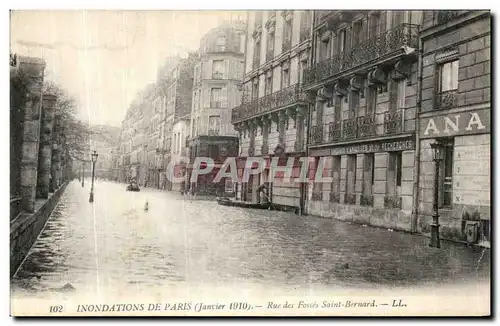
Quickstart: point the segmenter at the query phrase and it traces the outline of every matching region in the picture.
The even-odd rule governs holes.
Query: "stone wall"
[[[39,235],[45,224],[56,206],[68,183],[66,182],[53,193],[49,195],[48,199],[42,201],[42,205],[32,214],[26,213],[21,214],[11,222],[10,233],[10,275],[13,275],[28,253],[31,247]]]
[[[489,133],[480,135],[460,136],[454,137],[453,184],[452,190],[453,202],[450,208],[441,208],[439,212],[442,238],[456,240],[465,241],[464,227],[466,219],[472,219],[472,216],[478,216],[480,220],[487,221],[491,220],[491,169],[490,165],[491,157],[490,149],[491,143]],[[430,225],[432,221],[432,212],[434,176],[434,163],[430,144],[434,140],[422,140],[421,145],[421,159],[419,187],[420,195],[418,226],[418,231],[425,234],[430,233]]]

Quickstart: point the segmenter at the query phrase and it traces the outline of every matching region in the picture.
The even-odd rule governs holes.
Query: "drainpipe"
[[[316,52],[316,39],[314,33],[315,20],[316,12],[314,9],[311,16],[311,29],[310,33],[311,37],[311,46],[310,65],[310,69],[315,62],[316,62],[315,58]],[[306,122],[307,127],[306,130],[306,138],[305,155],[308,160],[309,154],[309,146],[312,112],[310,103],[308,103],[308,106]],[[301,196],[300,215],[307,215],[307,211],[305,214],[306,209],[308,182],[304,182],[300,184],[302,189]]]
[[[421,105],[421,92],[423,64],[423,42],[420,36],[420,30],[418,30],[419,40],[418,58],[417,79],[417,104],[416,108],[415,133],[415,139],[416,143],[415,148],[415,159],[413,189],[413,207],[411,219],[411,233],[416,233],[418,224],[419,204],[419,185],[420,163],[420,140],[419,133]],[[416,27],[419,29],[421,27]]]

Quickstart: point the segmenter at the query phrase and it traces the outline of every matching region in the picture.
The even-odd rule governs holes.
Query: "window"
[[[222,89],[220,88],[212,88],[211,91],[210,103],[210,107],[215,108],[219,108],[221,105],[221,97]]]
[[[221,134],[220,133],[220,116],[209,116],[209,130],[208,134],[214,136]]]
[[[362,42],[362,29],[363,25],[362,21],[355,21],[353,25],[353,35],[352,39],[353,47],[361,42]]]
[[[253,66],[255,68],[259,66],[260,64],[260,59],[261,45],[260,40],[256,40],[254,46]]]
[[[289,85],[290,87],[290,78],[289,69],[283,69],[282,71],[281,88],[283,89],[288,87]]]
[[[367,115],[374,113],[376,110],[377,101],[377,97],[378,91],[377,93],[377,88],[373,86],[368,86],[367,90],[368,90],[366,98],[367,104]]]
[[[299,72],[298,81],[300,85],[303,81],[305,69],[307,68],[307,61],[300,61],[299,65]]]
[[[364,157],[364,163],[363,184],[363,194],[369,196],[373,195],[374,175],[374,154],[365,154]]]
[[[223,74],[224,62],[223,60],[213,60],[212,65],[212,78],[215,79],[221,79],[223,78]]]
[[[208,153],[209,157],[215,160],[219,157],[219,146],[215,144],[209,144],[208,147]]]
[[[265,89],[265,95],[268,95],[272,93],[272,89],[273,77],[272,73],[271,73],[266,76]]]
[[[451,91],[458,89],[458,80],[459,60],[455,60],[442,64],[440,67],[440,75],[439,73],[440,81],[440,90],[439,88],[440,93]]]
[[[201,124],[200,121],[200,117],[197,117],[196,120],[196,134],[199,135],[200,133],[200,128]]]
[[[339,33],[339,47],[340,51],[338,52],[342,53],[344,52],[346,45],[346,30],[341,30]]]
[[[389,162],[387,172],[387,196],[399,196],[400,194],[401,183],[402,175],[402,152],[401,151],[397,152],[393,152],[389,153]]]
[[[405,107],[406,91],[407,80],[405,79],[403,79],[398,81],[397,98],[397,108],[400,109]]]
[[[274,56],[274,50],[275,36],[274,32],[271,32],[267,34],[267,51],[269,54],[270,58],[266,58],[267,61],[271,60]]]
[[[239,45],[239,52],[241,53],[245,53],[245,37],[243,33],[238,33]]]
[[[348,155],[347,158],[347,172],[346,189],[346,193],[349,194],[355,194],[356,173],[356,162],[357,156],[355,155]]]
[[[320,61],[330,58],[330,38],[329,38],[321,40],[320,56],[321,55]]]
[[[220,51],[225,51],[226,45],[226,36],[222,35],[219,35],[217,38],[217,44],[216,42],[217,50]]]
[[[340,189],[341,161],[341,156],[333,156],[332,159],[332,184],[331,188],[333,193],[340,193]]]
[[[440,194],[439,202],[441,207],[448,207],[452,205],[453,175],[453,170],[454,142],[452,138],[448,140],[444,141],[444,151],[443,160],[441,161],[440,174]]]
[[[252,86],[252,99],[258,99],[259,97],[259,83],[258,78],[259,77],[255,78],[253,83]]]

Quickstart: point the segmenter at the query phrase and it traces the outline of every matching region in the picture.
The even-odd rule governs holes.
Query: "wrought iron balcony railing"
[[[208,130],[208,135],[211,136],[219,136],[220,134],[220,130],[218,129],[212,129]]]
[[[310,68],[305,70],[304,77],[304,84],[307,86],[337,75],[347,70],[355,68],[373,61],[382,59],[383,57],[399,52],[404,53],[402,46],[408,46],[414,48],[418,48],[418,25],[407,24],[403,24],[357,45],[345,52],[337,55],[330,59],[319,62]]]
[[[410,132],[415,132],[414,128],[405,128],[404,108],[398,110],[392,111],[353,118],[332,122],[323,125],[311,127],[309,143],[313,144],[339,142],[343,141],[361,139],[367,139],[378,136],[382,136]],[[329,131],[325,136],[323,132],[325,130]]]
[[[310,143],[322,143],[323,141],[323,125],[318,125],[316,126],[312,126],[310,132]]]
[[[306,102],[307,98],[307,94],[302,89],[301,84],[296,84],[252,101],[241,105],[232,110],[232,123],[248,119],[255,116],[260,115],[279,108],[289,106],[301,102]]]
[[[463,14],[464,12],[462,11],[454,10],[451,10],[447,11],[439,11],[438,14],[438,24],[445,24],[459,16]]]
[[[443,92],[436,94],[436,101],[435,105],[436,109],[444,109],[451,108],[457,105],[457,89]]]

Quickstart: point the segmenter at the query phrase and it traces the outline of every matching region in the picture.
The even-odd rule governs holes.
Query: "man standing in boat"
[[[270,202],[269,197],[269,187],[267,183],[263,183],[257,188],[257,192],[259,195],[259,203],[265,203]]]

